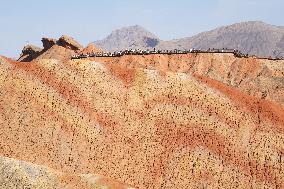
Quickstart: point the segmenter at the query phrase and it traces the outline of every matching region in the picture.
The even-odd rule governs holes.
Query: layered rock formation
[[[50,38],[42,38],[43,49],[41,49],[31,45],[24,47],[21,56],[18,61],[25,62],[29,62],[34,60],[47,59],[53,59],[65,61],[71,58],[71,56],[76,54],[83,50],[83,47],[75,40],[71,37],[64,35],[62,35],[58,40]]]
[[[20,159],[74,175],[94,173],[127,183],[138,188],[284,188],[284,121],[283,96],[275,97],[273,93],[283,93],[283,61],[273,61],[253,59],[240,59],[228,54],[165,55],[127,56],[119,58],[103,58],[63,61],[43,59],[26,64],[1,58],[0,81],[0,155]],[[246,90],[256,91],[264,89],[269,85],[273,86],[267,95],[260,95]]]
[[[58,45],[72,50],[77,51],[82,49],[84,47],[82,46],[76,41],[72,38],[68,36],[64,35],[62,36],[61,36],[57,42]]]
[[[42,41],[41,39],[44,49],[47,50],[51,48],[51,47],[57,43],[57,40],[52,38],[48,38],[44,37],[43,39],[42,37]]]
[[[25,62],[29,62],[33,60],[38,57],[41,53],[43,49],[40,48],[36,46],[32,45],[28,45],[24,46],[24,47],[20,56],[19,61]]]
[[[249,95],[268,100],[284,105],[284,76],[283,69],[284,61],[275,61],[266,59],[248,58],[237,58],[232,54],[212,53],[204,54],[169,55],[128,56],[113,58],[96,58],[92,60],[128,67],[148,69],[155,69],[161,72],[177,72],[189,74],[199,74],[221,82],[229,86],[236,88]]]

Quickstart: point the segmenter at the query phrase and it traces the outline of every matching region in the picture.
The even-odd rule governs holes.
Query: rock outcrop
[[[46,38],[46,37],[42,38],[43,49],[31,45],[24,47],[21,56],[18,61],[25,62],[30,62],[35,60],[46,59],[55,59],[65,61],[71,58],[71,56],[78,53],[83,50],[83,47],[75,40],[71,37],[64,35],[62,35],[58,40],[50,38]]]
[[[52,38],[48,38],[44,37],[43,39],[42,37],[42,41],[41,39],[44,49],[44,50],[48,50],[49,49],[58,42],[57,41],[57,40]]]
[[[75,51],[79,51],[83,49],[83,47],[76,41],[71,37],[64,35],[62,35],[57,42],[58,45],[72,50]]]
[[[141,189],[152,188],[248,188],[284,188],[284,108],[280,102],[271,98],[250,94],[242,89],[241,84],[251,84],[253,90],[257,90],[254,85],[259,83],[261,88],[272,83],[275,87],[274,94],[282,91],[281,83],[284,71],[283,61],[275,61],[248,59],[237,59],[230,55],[217,54],[211,55],[194,54],[185,56],[181,55],[163,56],[158,55],[144,56],[124,56],[119,59],[101,58],[63,61],[43,59],[26,64],[0,58],[0,156],[19,159],[75,175],[86,173],[94,173],[127,183]],[[268,91],[267,96],[273,95]]]
[[[27,62],[31,61],[36,58],[40,55],[43,49],[39,48],[39,47],[32,45],[26,45],[23,49],[19,59],[18,60],[18,61]]]

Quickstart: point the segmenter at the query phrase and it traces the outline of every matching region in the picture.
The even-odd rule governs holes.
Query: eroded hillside
[[[75,60],[63,62],[56,60],[45,59],[28,63],[15,62],[1,57],[0,72],[0,155],[8,157],[28,161],[70,174],[78,174],[96,173],[141,188],[284,188],[284,125],[283,92],[283,62],[249,59],[236,59],[230,55],[198,55],[178,56],[160,57],[147,56],[143,58],[134,56],[115,59]],[[255,93],[271,85],[272,89],[265,95]],[[264,85],[257,85],[263,81]]]
[[[202,75],[221,82],[227,85],[237,88],[247,94],[279,103],[284,106],[284,60],[273,60],[253,58],[254,57],[246,58],[236,58],[233,54],[215,53],[198,53],[196,54],[166,55],[157,55],[135,56],[126,56],[114,58],[94,58],[93,60],[101,62],[110,63],[115,66],[119,65],[123,67],[132,68],[157,69],[161,73],[169,71],[197,75]]]

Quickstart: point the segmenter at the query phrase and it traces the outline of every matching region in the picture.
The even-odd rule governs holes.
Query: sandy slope
[[[169,57],[162,57],[153,62],[149,60],[143,62],[135,57],[123,57],[130,60],[78,60],[63,62],[52,60],[41,60],[37,62],[25,63],[12,62],[2,58],[0,66],[0,155],[23,160],[42,165],[71,174],[94,173],[127,183],[140,188],[284,188],[284,110],[280,100],[271,97],[271,101],[248,95],[240,85],[228,84],[235,80],[227,78],[227,67],[240,66],[235,69],[229,69],[232,74],[247,67],[252,59],[242,60],[248,64],[234,64],[230,55],[220,56],[209,59],[212,60],[220,58],[220,61],[205,61],[202,56],[185,59],[175,57],[177,61],[168,61]],[[276,62],[257,61],[244,78],[246,82],[251,82],[254,90],[254,75],[264,67],[268,68],[268,74],[283,77],[283,67]],[[220,64],[221,60],[228,63],[228,65]],[[210,62],[218,68],[208,65]],[[186,61],[194,61],[188,65]]]
[[[113,189],[133,189],[133,187],[128,186],[119,182],[103,177],[99,175],[87,174],[82,174],[78,175],[62,173],[62,172],[54,170],[44,166],[37,165],[27,162],[23,161],[0,156],[0,187],[4,189],[27,188],[36,188],[34,189],[44,188],[53,189],[57,188],[72,189],[70,188],[83,189],[81,188],[90,189],[106,188]]]

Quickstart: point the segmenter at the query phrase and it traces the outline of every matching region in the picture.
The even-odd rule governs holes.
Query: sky
[[[263,21],[270,24],[284,26],[284,0],[99,0],[0,0],[0,54],[14,58],[18,58],[22,48],[27,43],[36,45],[41,47],[41,37],[47,37],[58,38],[63,34],[70,35],[83,45],[104,38],[114,30],[125,26],[136,25],[140,25],[158,36],[162,39],[167,40],[190,36],[222,26],[245,21]]]

